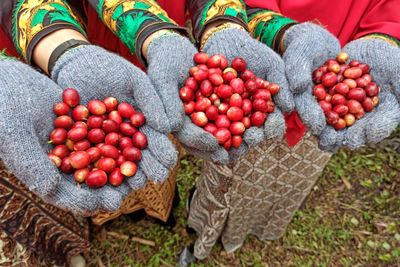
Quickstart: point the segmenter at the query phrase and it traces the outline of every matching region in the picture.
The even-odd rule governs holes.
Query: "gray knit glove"
[[[219,145],[216,138],[201,128],[193,124],[188,116],[185,115],[182,102],[179,95],[179,90],[183,85],[189,74],[190,67],[194,66],[193,56],[198,52],[190,40],[177,34],[173,34],[160,37],[151,42],[148,48],[148,62],[149,64],[147,73],[160,96],[163,101],[165,109],[171,124],[172,130],[177,138],[188,152],[203,159],[210,159],[214,162],[222,164],[228,163],[229,159],[227,151]]]
[[[197,50],[189,39],[177,34],[172,34],[159,37],[151,42],[148,48],[148,56],[147,58],[148,64],[147,74],[163,102],[166,114],[167,114],[171,127],[172,133],[181,130],[184,122],[185,113],[183,108],[183,104],[179,95],[179,89],[183,86],[186,79],[189,75],[189,70],[194,64],[193,57],[197,52]]]
[[[319,135],[326,126],[326,120],[323,112],[315,98],[312,94],[313,82],[312,77],[312,73],[315,69],[323,64],[328,58],[335,58],[340,51],[340,44],[336,37],[323,28],[312,23],[303,23],[290,27],[285,34],[285,41],[286,49],[283,55],[283,59],[286,67],[286,75],[289,83],[290,89],[293,93],[297,111],[302,121],[314,135]]]
[[[126,60],[97,46],[88,45],[75,48],[67,52],[57,60],[52,73],[52,77],[61,88],[71,87],[77,89],[81,96],[81,102],[85,104],[92,99],[103,99],[109,96],[117,98],[119,102],[129,102],[137,109],[143,112],[146,117],[146,126],[139,128],[147,135],[148,143],[148,148],[142,151],[142,159],[138,165],[138,171],[135,176],[127,179],[129,186],[133,189],[143,188],[146,178],[156,182],[163,182],[168,178],[169,172],[177,162],[177,152],[173,145],[165,134],[155,130],[153,128],[165,130],[169,127],[168,120],[164,111],[162,103],[146,74]]]
[[[118,208],[124,197],[129,191],[128,185],[123,185],[117,188],[107,186],[97,190],[90,189],[85,186],[78,187],[74,181],[72,175],[61,174],[47,156],[52,147],[48,143],[50,133],[54,128],[53,123],[55,116],[53,112],[53,104],[61,101],[62,89],[47,77],[37,72],[28,66],[16,60],[6,59],[0,61],[0,109],[0,157],[8,168],[32,191],[49,203],[78,214],[87,215],[94,214],[102,210],[114,210]]]
[[[344,51],[348,53],[351,60],[358,60],[369,65],[371,70],[371,75],[374,81],[380,86],[381,90],[378,96],[380,102],[373,112],[369,112],[352,126],[341,131],[335,131],[331,126],[324,130],[320,137],[320,147],[327,150],[334,150],[341,146],[347,146],[351,148],[357,148],[366,144],[379,142],[390,135],[400,123],[400,48],[386,41],[377,39],[360,39],[351,42],[344,47]]]
[[[249,69],[253,71],[258,76],[271,82],[279,84],[281,88],[280,92],[273,97],[276,107],[274,112],[268,115],[267,121],[265,122],[264,127],[252,127],[246,130],[243,139],[243,145],[238,149],[230,149],[230,162],[234,161],[239,156],[246,152],[248,146],[255,146],[265,139],[274,139],[279,138],[285,134],[285,122],[282,112],[291,112],[294,108],[294,104],[292,94],[289,90],[287,81],[285,75],[285,69],[284,64],[279,55],[265,45],[251,37],[249,33],[238,29],[226,29],[216,33],[207,40],[203,50],[209,55],[220,54],[224,55],[230,63],[236,57],[240,57],[246,60]]]

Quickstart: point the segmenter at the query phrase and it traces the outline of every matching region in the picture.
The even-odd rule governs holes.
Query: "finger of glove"
[[[102,210],[110,212],[114,211],[120,208],[121,204],[125,198],[131,190],[126,183],[123,183],[119,186],[115,187],[107,185],[100,188],[94,189],[90,189],[91,192],[98,195],[100,200],[100,206]]]
[[[283,113],[277,108],[276,107],[274,112],[269,114],[265,123],[264,124],[264,134],[266,139],[280,139],[285,134],[286,130],[286,124]]]
[[[290,91],[288,82],[286,77],[285,70],[285,66],[283,60],[279,56],[279,55],[271,51],[267,51],[268,47],[265,47],[265,55],[269,54],[269,61],[263,60],[265,66],[264,70],[265,70],[264,78],[270,82],[278,84],[280,87],[280,91],[275,95],[273,97],[275,103],[281,110],[285,112],[290,112],[294,110],[295,105],[292,92]]]
[[[241,156],[245,155],[248,151],[249,147],[246,143],[242,143],[240,147],[238,148],[233,148],[235,147],[230,148],[229,153],[229,164],[233,164],[239,160]]]
[[[175,132],[180,130],[183,125],[185,114],[183,107],[183,104],[180,98],[179,93],[179,89],[178,85],[176,81],[166,80],[153,80],[153,84],[160,92],[160,96],[164,104],[164,108],[170,124],[170,128],[171,132]],[[166,91],[169,90],[169,93],[161,93]],[[158,73],[159,75],[163,75],[162,73]],[[161,106],[157,106],[160,108]]]
[[[371,113],[367,113],[362,119],[358,120],[350,127],[345,130],[345,134],[344,145],[352,149],[356,149],[363,146],[367,143],[366,134],[366,127],[367,123],[375,111]]]
[[[147,180],[147,178],[145,174],[139,169],[138,169],[136,173],[133,177],[126,177],[126,180],[129,186],[132,190],[138,190],[144,188],[146,184]]]
[[[183,144],[182,145],[187,152],[197,157],[201,158],[205,160],[209,160],[217,164],[228,164],[230,159],[229,160],[229,155],[227,151],[224,148],[220,147],[219,149],[212,151],[209,152],[200,150],[190,147],[187,146]]]
[[[47,77],[37,72],[27,65],[15,60],[1,60],[0,77],[0,104],[0,157],[8,168],[31,190],[41,196],[47,195],[54,190],[61,178],[60,174],[48,157],[47,154],[51,149],[47,143],[50,132],[53,128],[52,122],[55,117],[52,111],[53,103],[58,99],[54,94],[59,94],[61,99],[61,89]],[[44,120],[41,114],[50,114],[48,118]]]
[[[163,106],[162,102],[146,74],[138,68],[126,60],[97,46],[92,45],[77,47],[64,54],[57,60],[52,73],[52,78],[61,86],[65,88],[70,87],[77,89],[80,94],[82,104],[87,104],[88,101],[94,99],[104,99],[105,97],[112,96],[117,98],[119,102],[128,102],[133,104],[133,99],[138,108],[143,112],[146,117],[146,123],[161,132],[170,133],[170,127],[167,116],[164,110],[159,108]]]
[[[368,143],[377,143],[390,136],[391,133],[396,129],[399,124],[400,120],[400,109],[399,104],[395,96],[388,91],[387,92],[383,92],[379,95],[380,99],[380,103],[376,108],[376,112],[372,114],[365,127],[366,139]]]
[[[148,142],[148,148],[151,152],[154,157],[165,167],[169,169],[176,165],[178,158],[178,153],[175,147],[170,140],[167,135],[161,133],[152,129],[151,127],[145,125],[139,129],[147,136]]]
[[[162,108],[164,105],[154,88],[149,79],[143,72],[135,73],[135,77],[130,77],[133,90],[133,96],[137,105],[141,110],[144,114],[146,118],[146,124],[161,132],[166,134],[171,132],[172,129],[170,123],[169,118],[165,112]],[[141,79],[137,78],[141,77]]]
[[[170,120],[172,132],[180,130],[183,124],[185,114],[182,103],[179,96],[179,89],[183,86],[185,79],[189,76],[188,69],[194,65],[193,57],[197,52],[197,50],[188,38],[183,37],[179,35],[167,35],[158,38],[151,43],[148,48],[148,61],[149,65],[147,73],[157,91],[164,103],[165,110]]]
[[[324,114],[321,108],[311,93],[311,87],[307,91],[301,94],[294,95],[294,100],[296,105],[296,109],[302,122],[307,126],[311,133],[315,135],[319,135],[326,126],[326,119]]]
[[[381,103],[377,106],[375,110],[371,112],[367,112],[365,116],[361,119],[356,121],[355,124],[348,128],[347,128],[344,142],[346,146],[355,149],[365,145],[370,142],[377,142],[388,136],[394,129],[397,126],[398,122],[396,122],[398,114],[392,114],[398,110],[398,103],[393,94],[382,91],[379,95]],[[376,123],[376,125],[372,125],[372,123]]]
[[[159,183],[163,182],[168,178],[169,174],[169,169],[163,166],[153,155],[148,149],[142,151],[142,158],[138,165],[141,171],[146,175],[148,180],[155,181],[153,182]]]
[[[255,127],[251,127],[246,130],[243,136],[243,141],[250,146],[255,146],[262,142],[265,138],[263,128],[261,127],[257,127],[253,126]]]
[[[209,152],[214,151],[220,148],[216,138],[212,135],[201,128],[192,123],[189,117],[185,115],[185,121],[183,127],[180,131],[176,132],[175,135],[181,143],[189,147],[195,148],[202,151]]]
[[[313,85],[312,76],[313,70],[322,65],[328,58],[335,58],[340,51],[340,45],[338,40],[326,30],[321,27],[311,23],[301,23],[303,24],[296,25],[287,30],[285,39],[287,43],[287,47],[283,57],[286,67],[286,72],[289,83],[290,89],[293,93],[301,93],[305,91]]]
[[[6,146],[1,146],[0,151],[1,158],[9,169],[27,186],[29,190],[34,192],[41,196],[46,195],[53,191],[62,178],[59,172],[52,161],[48,157],[46,152],[42,147],[37,138],[32,130],[22,128],[9,133],[6,140],[7,144]],[[0,125],[1,129],[4,126]],[[1,142],[4,144],[3,139]],[[23,127],[20,124],[19,127]]]
[[[330,152],[335,152],[339,148],[344,145],[344,141],[345,137],[344,137],[346,130],[338,131],[336,131],[333,127],[329,126],[326,126],[318,137],[319,147],[322,150]]]
[[[51,203],[55,205],[71,212],[78,215],[89,216],[93,215],[99,212],[101,200],[99,196],[95,194],[88,190],[86,186],[79,187],[74,181],[73,183],[73,179],[70,175],[70,177],[63,177],[64,179],[59,183],[54,192],[50,195],[44,198]]]
[[[372,77],[377,84],[381,86],[385,84],[390,84],[391,86],[385,89],[392,91],[400,102],[400,48],[399,48],[388,42],[383,40],[370,38],[372,39],[360,39],[351,42],[344,47],[344,51],[348,53],[350,60],[357,60],[370,65]]]

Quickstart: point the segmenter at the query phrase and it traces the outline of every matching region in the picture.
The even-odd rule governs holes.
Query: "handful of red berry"
[[[338,54],[337,58],[327,60],[324,65],[316,69],[312,74],[315,85],[313,89],[313,94],[316,98],[325,114],[327,123],[332,126],[337,130],[341,130],[354,124],[356,120],[360,119],[366,114],[364,113],[373,111],[375,106],[379,103],[378,94],[380,90],[379,86],[373,81],[370,72],[370,67],[366,64],[354,60],[346,64],[349,57],[347,53],[342,52]]]
[[[251,70],[247,69],[247,64],[243,58],[234,58],[230,67],[227,60],[224,55],[214,55],[210,57],[205,53],[201,52],[194,55],[194,61],[197,65],[189,69],[190,77],[186,80],[185,84],[180,90],[180,97],[183,102],[186,114],[190,116],[193,123],[202,128],[216,137],[220,145],[228,150],[232,147],[238,148],[243,142],[242,137],[246,129],[252,126],[262,127],[267,118],[268,113],[272,113],[276,107],[271,97],[278,93],[280,89],[279,85],[267,81],[255,75]]]
[[[87,107],[79,104],[81,98],[75,89],[69,88],[63,91],[63,102],[54,104],[54,112],[58,116],[53,123],[55,128],[50,135],[50,142],[55,146],[48,155],[55,165],[63,172],[68,174],[74,172],[75,181],[79,183],[85,182],[89,187],[98,188],[109,183],[114,186],[120,186],[124,178],[134,176],[137,170],[136,163],[140,161],[142,156],[141,150],[147,148],[147,136],[137,129],[145,124],[145,118],[143,114],[137,111],[127,102],[119,103],[115,97],[108,97],[103,100],[89,100]]]

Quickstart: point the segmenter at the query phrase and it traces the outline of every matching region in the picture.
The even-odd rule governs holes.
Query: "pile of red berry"
[[[102,187],[108,182],[114,186],[118,186],[123,182],[124,178],[133,176],[137,170],[136,162],[140,161],[142,156],[141,150],[147,147],[147,136],[137,129],[145,124],[145,118],[143,114],[138,112],[127,102],[119,103],[115,97],[108,97],[103,100],[90,100],[86,106],[79,104],[81,98],[75,89],[68,88],[62,93],[63,102],[54,104],[54,111],[57,116],[54,122],[55,129],[50,133],[50,143],[56,145],[48,155],[55,165],[63,172],[69,174],[74,172],[75,181],[79,183],[85,182],[89,187],[96,188]]]
[[[275,106],[271,96],[278,93],[280,89],[279,85],[267,81],[256,76],[252,71],[247,69],[247,64],[243,58],[235,58],[229,67],[226,57],[222,55],[214,55],[210,57],[205,53],[201,52],[194,55],[194,61],[197,65],[189,69],[190,77],[186,80],[185,84],[180,90],[180,97],[184,104],[184,108],[187,115],[190,115],[192,122],[215,136],[220,144],[228,150],[232,147],[238,148],[242,142],[242,137],[246,129],[252,126],[256,126],[261,127],[267,119],[267,114],[274,112]]]
[[[380,90],[379,86],[373,81],[370,75],[370,68],[368,65],[355,60],[351,61],[347,65],[346,62],[349,57],[347,53],[341,52],[336,59],[329,59],[321,66],[313,72],[313,81],[316,84],[313,89],[313,94],[316,98],[325,114],[327,123],[332,126],[337,130],[341,130],[354,124],[357,119],[361,119],[365,114],[365,112],[372,112],[379,101],[377,96]]]

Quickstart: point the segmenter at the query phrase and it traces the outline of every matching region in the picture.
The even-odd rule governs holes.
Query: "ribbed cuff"
[[[179,31],[182,35],[187,35],[187,31],[186,28],[175,25],[170,23],[164,22],[158,22],[146,26],[137,34],[136,41],[135,50],[135,54],[137,58],[142,64],[143,66],[147,66],[147,62],[142,52],[142,47],[145,40],[152,34],[157,31],[166,29]]]
[[[389,35],[380,33],[372,33],[374,34],[369,34],[361,37],[358,39],[380,39],[390,43],[398,47],[400,47],[400,40],[397,39]]]

